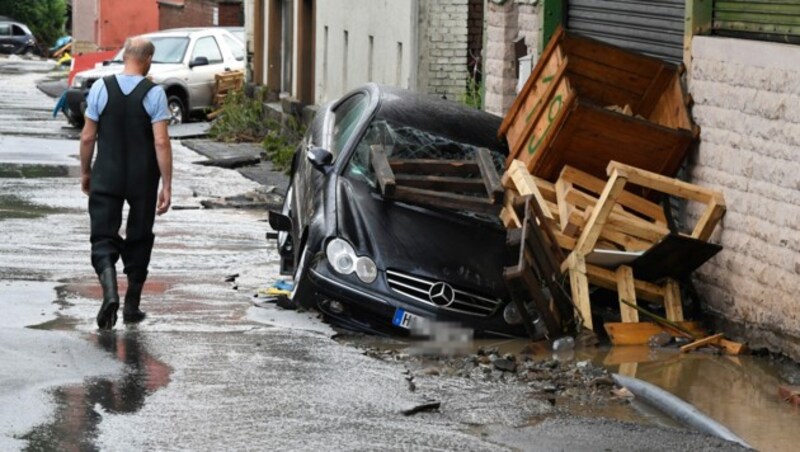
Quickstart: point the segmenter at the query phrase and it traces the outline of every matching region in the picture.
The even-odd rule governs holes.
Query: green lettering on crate
[[[533,114],[538,108],[541,103],[541,98],[533,107],[529,112],[526,118],[525,122],[526,124],[531,121],[530,120]],[[547,84],[551,82],[554,78],[553,74],[552,76],[547,76],[545,77],[541,80],[543,84]]]
[[[539,139],[534,143],[536,137],[534,134],[529,141],[527,149],[529,154],[534,154],[542,142],[547,133],[553,125],[553,120],[560,110],[563,105],[563,100],[561,95],[556,95],[550,105],[548,113],[548,124],[546,128]],[[554,113],[554,108],[557,104],[557,108]]]

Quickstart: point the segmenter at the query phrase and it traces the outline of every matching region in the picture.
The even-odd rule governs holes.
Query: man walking
[[[89,196],[89,211],[91,222],[91,260],[103,290],[103,301],[96,318],[99,329],[110,329],[116,324],[119,305],[115,264],[121,255],[128,281],[123,312],[124,322],[139,322],[146,316],[139,308],[142,289],[147,277],[154,237],[152,231],[155,215],[167,212],[171,203],[172,152],[167,129],[170,117],[164,90],[145,77],[150,68],[155,49],[151,42],[143,38],[134,38],[126,41],[123,54],[124,68],[122,74],[105,77],[93,85],[88,96],[80,147],[82,191]],[[119,236],[124,202],[130,206],[124,240]],[[92,166],[95,142],[98,146],[98,155]],[[163,184],[158,192],[159,178]]]

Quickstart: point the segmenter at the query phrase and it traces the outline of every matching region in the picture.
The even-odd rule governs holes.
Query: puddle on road
[[[8,219],[34,219],[43,217],[50,214],[66,212],[66,209],[60,209],[31,203],[19,197],[11,195],[0,195],[0,221]]]
[[[560,359],[588,360],[613,372],[635,377],[654,384],[690,403],[715,420],[726,426],[758,450],[767,451],[796,451],[796,430],[800,423],[800,408],[785,402],[777,395],[778,386],[786,383],[779,377],[778,366],[765,357],[751,355],[736,357],[714,355],[702,352],[684,354],[673,348],[652,349],[647,346],[577,348],[572,354],[560,355]],[[678,425],[663,414],[635,400],[632,410],[622,407],[605,407],[575,406],[569,408],[574,414],[589,417],[608,416],[625,421],[651,424]],[[547,344],[518,339],[473,340],[460,347],[473,354],[480,347],[497,348],[500,353],[531,354],[534,359],[551,359],[553,355]],[[419,345],[413,341],[349,335],[339,338],[340,342],[360,347],[410,350]]]
[[[134,413],[143,407],[146,399],[150,395],[169,384],[172,368],[148,354],[144,341],[136,330],[129,329],[124,331],[111,331],[89,335],[88,339],[97,346],[112,355],[125,365],[123,376],[115,379],[101,378],[90,379],[82,384],[60,387],[52,392],[56,407],[52,422],[37,427],[20,438],[28,441],[27,450],[97,450],[94,441],[97,435],[103,412],[119,414]]]

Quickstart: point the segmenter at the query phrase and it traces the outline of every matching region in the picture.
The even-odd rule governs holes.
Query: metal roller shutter
[[[683,62],[683,49],[685,14],[685,0],[569,0],[566,18],[567,28],[594,38],[676,63]]]
[[[782,42],[800,43],[800,0],[715,0],[713,6],[713,29],[716,34],[740,37],[751,39],[758,39]]]

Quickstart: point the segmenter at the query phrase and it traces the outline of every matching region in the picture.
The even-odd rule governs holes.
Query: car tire
[[[178,96],[173,94],[168,96],[167,102],[169,111],[171,116],[169,124],[171,125],[184,123],[186,119],[186,109],[182,99]]]
[[[313,258],[308,250],[307,244],[304,244],[302,249],[298,255],[294,275],[294,286],[291,292],[290,297],[293,303],[297,306],[301,306],[305,308],[311,308],[315,307],[316,295],[308,275],[309,261]]]

